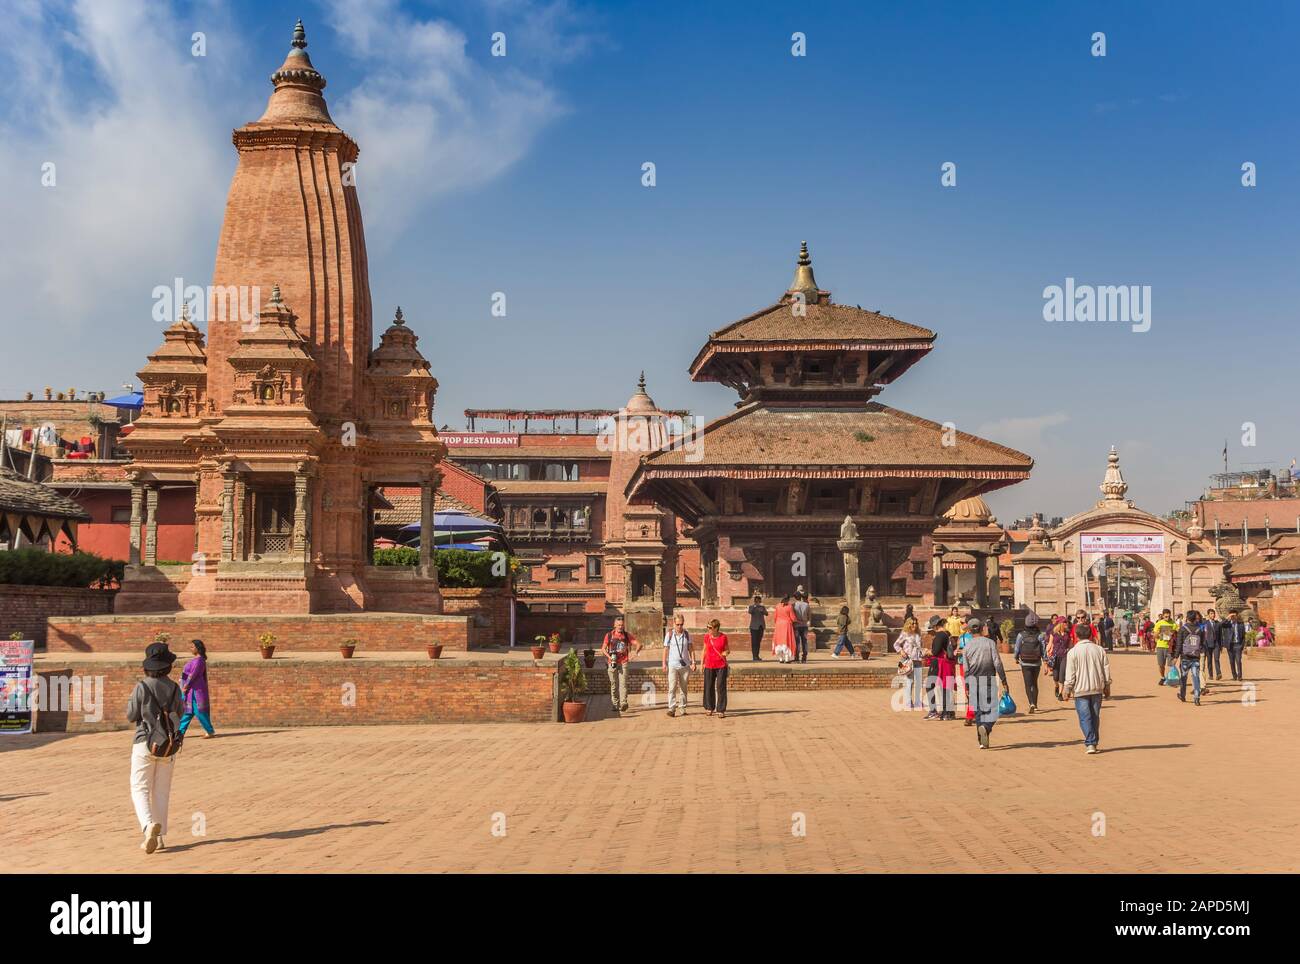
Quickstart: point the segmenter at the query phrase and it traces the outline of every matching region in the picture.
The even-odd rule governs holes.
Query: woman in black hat
[[[132,749],[130,786],[133,803],[144,837],[141,847],[148,855],[163,847],[163,837],[167,831],[168,805],[175,758],[181,738],[177,728],[182,711],[181,688],[167,677],[176,658],[164,642],[156,642],[147,647],[142,666],[146,677],[137,683],[128,703],[127,719],[137,724]]]

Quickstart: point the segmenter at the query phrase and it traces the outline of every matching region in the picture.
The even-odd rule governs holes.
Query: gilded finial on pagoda
[[[300,17],[296,22],[293,33],[293,37],[291,46],[298,49],[304,49],[307,45],[304,26]]]
[[[813,272],[811,261],[806,240],[801,243],[794,279],[789,289],[790,293],[802,293],[806,301],[810,303],[816,303],[818,296],[818,287]]]

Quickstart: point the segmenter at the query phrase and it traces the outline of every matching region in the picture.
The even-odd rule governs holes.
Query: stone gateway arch
[[[1202,542],[1204,530],[1195,523],[1185,530],[1138,507],[1124,497],[1128,488],[1120,471],[1118,454],[1112,446],[1105,475],[1100,487],[1103,497],[1092,509],[1070,517],[1049,533],[1037,518],[1029,532],[1029,546],[1013,558],[1015,601],[1044,616],[1054,613],[1067,614],[1081,608],[1098,609],[1103,602],[1088,599],[1089,573],[1099,560],[1121,558],[1138,566],[1149,584],[1149,597],[1141,608],[1157,613],[1166,608],[1178,613],[1193,609],[1203,612],[1215,605],[1214,589],[1223,581],[1226,559]]]

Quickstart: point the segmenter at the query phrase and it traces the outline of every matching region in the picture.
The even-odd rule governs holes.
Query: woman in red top
[[[704,673],[704,707],[710,717],[716,710],[723,719],[726,715],[727,697],[726,685],[728,672],[727,656],[729,651],[728,637],[720,631],[720,623],[716,618],[708,622],[707,631],[703,641],[704,657],[703,661]]]
[[[785,596],[775,608],[775,624],[772,645],[772,654],[780,663],[793,662],[795,649],[794,618],[794,609],[789,596]]]

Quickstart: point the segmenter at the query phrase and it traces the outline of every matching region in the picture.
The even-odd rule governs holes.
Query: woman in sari
[[[772,654],[781,664],[793,661],[795,643],[794,626],[795,619],[793,606],[789,596],[785,596],[775,608]]]

